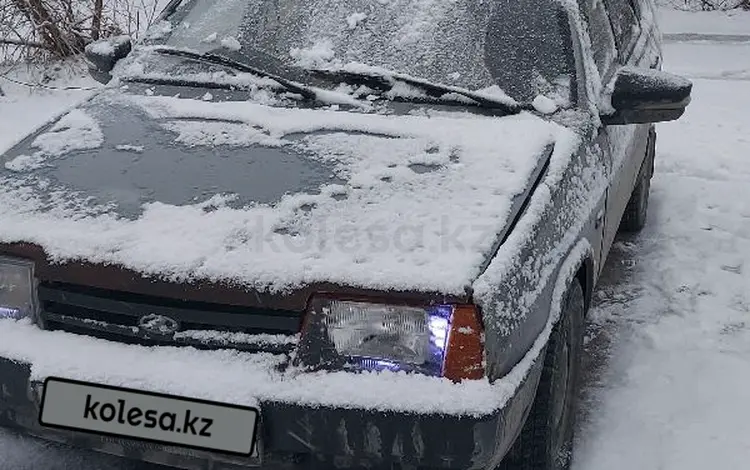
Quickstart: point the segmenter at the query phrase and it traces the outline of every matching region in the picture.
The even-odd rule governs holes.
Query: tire
[[[637,182],[624,213],[619,229],[620,233],[636,233],[641,231],[645,227],[647,220],[650,188],[654,165],[656,134],[653,128],[650,131],[647,146],[647,153],[638,176]]]
[[[575,280],[569,289],[561,314],[561,318],[552,333],[546,349],[544,366],[532,408],[521,432],[508,454],[497,469],[505,470],[566,470],[570,468],[575,420],[576,402],[583,336],[583,321],[585,312],[584,293],[579,281]]]

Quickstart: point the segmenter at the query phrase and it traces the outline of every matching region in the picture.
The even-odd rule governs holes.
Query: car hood
[[[478,276],[558,140],[570,137],[570,131],[529,114],[491,118],[462,112],[425,112],[402,115],[282,107],[246,101],[213,102],[210,97],[147,96],[110,88],[31,135],[0,158],[0,244],[27,243],[40,247],[52,263],[79,260],[95,264],[116,265],[143,274],[180,282],[204,279],[273,292],[323,282],[381,290],[412,290],[460,294]]]

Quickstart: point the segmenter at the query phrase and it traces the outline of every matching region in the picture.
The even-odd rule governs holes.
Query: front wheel
[[[575,279],[568,291],[559,322],[555,327],[548,342],[543,370],[534,403],[523,429],[510,451],[499,467],[504,470],[566,470],[570,467],[575,419],[575,403],[582,345],[584,312],[585,307],[583,290],[579,281]]]
[[[647,220],[651,181],[655,156],[656,132],[652,129],[650,130],[647,146],[647,153],[638,176],[637,184],[633,191],[620,224],[619,231],[625,233],[634,233],[639,232],[645,227]]]

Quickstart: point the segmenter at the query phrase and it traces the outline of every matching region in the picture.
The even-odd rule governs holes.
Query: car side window
[[[579,0],[579,4],[588,23],[589,29],[589,33],[592,44],[592,51],[596,65],[600,74],[603,78],[607,77],[617,59],[617,51],[615,39],[606,8],[603,0]]]
[[[619,54],[620,62],[624,64],[627,60],[633,45],[633,41],[638,37],[641,28],[633,0],[605,0],[615,37]]]

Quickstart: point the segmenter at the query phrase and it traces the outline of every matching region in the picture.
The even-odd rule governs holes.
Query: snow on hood
[[[96,263],[117,264],[143,273],[179,281],[201,279],[232,282],[262,290],[281,291],[316,282],[330,282],[375,289],[421,290],[460,294],[480,273],[480,268],[508,220],[515,197],[523,192],[546,149],[560,139],[568,139],[573,132],[526,113],[507,117],[487,117],[461,112],[395,116],[314,109],[292,109],[245,102],[211,102],[173,97],[128,95],[110,89],[88,105],[93,111],[109,106],[126,106],[146,113],[158,125],[172,133],[174,145],[206,150],[202,158],[217,158],[220,146],[248,147],[247,155],[236,151],[231,158],[250,158],[252,146],[289,148],[311,162],[331,166],[336,176],[315,191],[289,191],[277,201],[231,206],[232,196],[218,187],[212,198],[193,204],[168,204],[158,200],[144,204],[138,218],[124,218],[106,204],[93,203],[83,194],[58,190],[44,205],[37,189],[49,184],[33,172],[0,174],[0,184],[7,189],[0,194],[0,242],[33,242],[43,247],[52,261],[85,260]],[[72,121],[82,146],[101,145],[96,129],[85,112],[76,110],[62,119]],[[75,158],[75,153],[60,156],[50,138],[42,134],[39,158]],[[157,150],[147,158],[160,158]],[[133,152],[118,152],[125,158]]]

